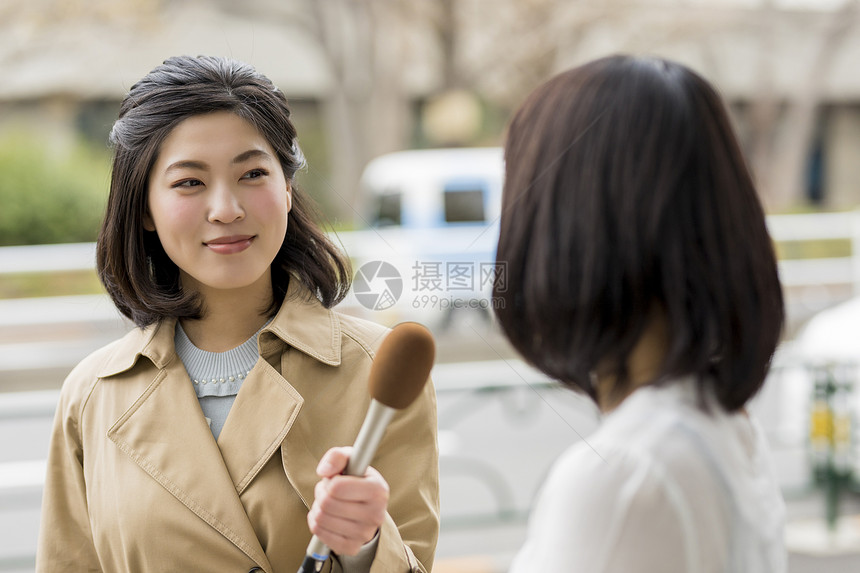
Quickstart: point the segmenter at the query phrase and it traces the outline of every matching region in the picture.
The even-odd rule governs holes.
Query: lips
[[[248,248],[256,237],[253,235],[235,235],[231,236],[219,237],[204,243],[210,250],[220,254],[233,254],[241,252]]]

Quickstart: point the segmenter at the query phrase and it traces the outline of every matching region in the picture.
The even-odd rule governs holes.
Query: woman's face
[[[147,212],[144,219],[144,229],[156,232],[166,253],[179,268],[183,288],[205,294],[212,291],[251,288],[270,289],[270,266],[284,240],[291,203],[291,189],[272,147],[253,125],[233,113],[224,111],[190,117],[176,126],[162,144],[156,161],[149,175]]]

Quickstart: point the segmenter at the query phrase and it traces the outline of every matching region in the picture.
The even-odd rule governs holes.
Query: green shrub
[[[96,149],[79,141],[59,153],[28,134],[10,133],[0,137],[0,245],[47,244],[92,241],[96,239],[107,196],[109,181],[110,155],[107,149]]]

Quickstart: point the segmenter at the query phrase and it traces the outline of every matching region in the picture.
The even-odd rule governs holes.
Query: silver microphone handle
[[[344,473],[345,475],[358,476],[363,476],[375,453],[389,423],[397,410],[372,399],[365,419],[353,446],[353,450]]]
[[[344,474],[352,476],[363,476],[372,459],[389,423],[395,414],[396,410],[377,401],[373,398],[361,428],[354,444],[353,449]],[[313,558],[317,563],[316,571],[320,571],[323,563],[330,553],[330,549],[314,535],[307,548],[306,555]],[[298,572],[303,573],[304,567]]]

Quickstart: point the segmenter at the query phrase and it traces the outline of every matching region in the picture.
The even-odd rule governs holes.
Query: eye
[[[242,176],[243,179],[256,179],[265,176],[269,174],[267,170],[261,168],[257,168],[249,171]]]
[[[171,185],[172,188],[188,188],[198,186],[204,184],[200,180],[196,179],[187,179],[185,180],[179,181]]]

